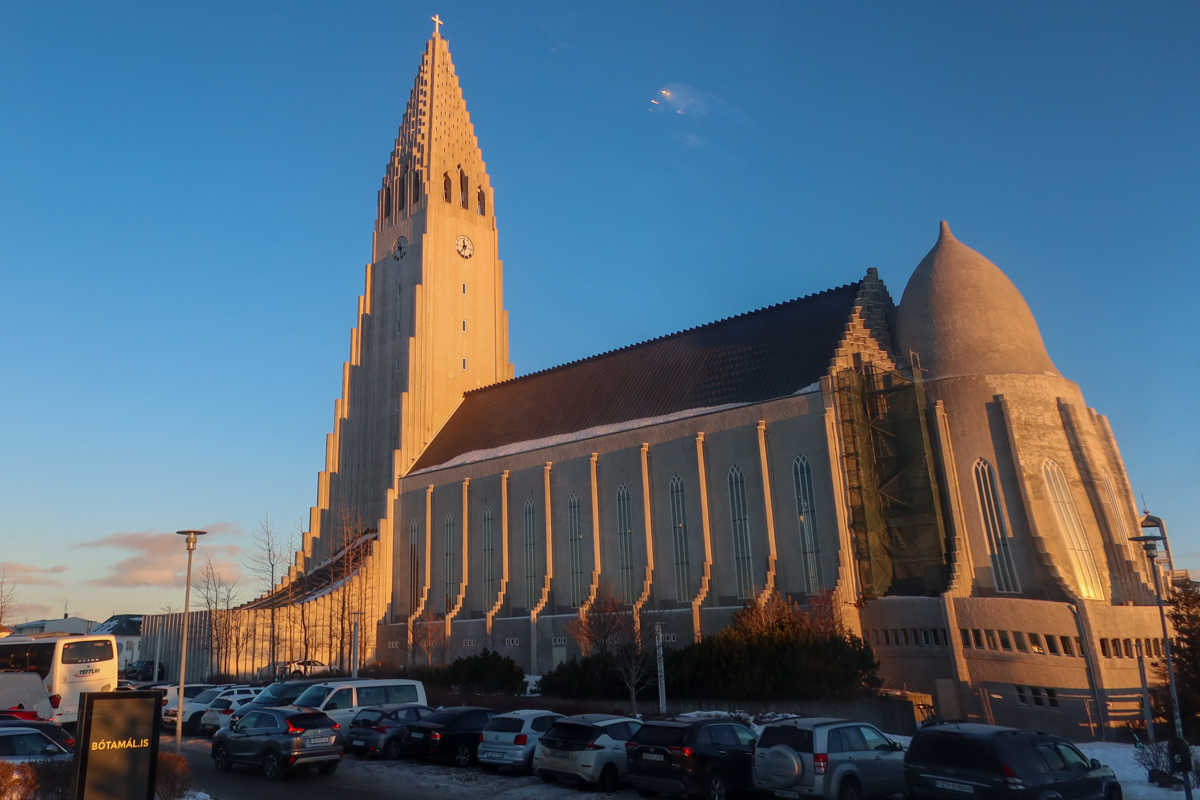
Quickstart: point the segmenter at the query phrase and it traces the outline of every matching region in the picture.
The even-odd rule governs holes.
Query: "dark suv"
[[[315,765],[321,775],[332,775],[343,757],[342,739],[338,724],[323,713],[306,708],[286,707],[251,711],[215,734],[212,741],[211,754],[217,771],[228,772],[236,762],[259,766],[267,780],[280,780],[291,768]]]
[[[1086,756],[1064,738],[1036,732],[970,723],[940,725],[918,730],[903,761],[906,781],[912,800],[974,799],[1035,800],[1049,793],[1074,800],[1120,800],[1122,792],[1113,770]]]
[[[402,736],[400,754],[406,757],[422,756],[434,760],[448,760],[463,768],[476,761],[478,748],[484,728],[497,712],[486,708],[464,706],[439,710],[417,721],[408,724]]]
[[[649,721],[642,725],[625,744],[627,755],[627,779],[629,784],[642,792],[695,795],[714,800],[725,800],[731,793],[752,788],[751,755],[757,737],[749,728],[724,720],[663,719]]]

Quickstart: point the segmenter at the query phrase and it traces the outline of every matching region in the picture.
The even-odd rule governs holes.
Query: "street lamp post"
[[[1164,655],[1166,663],[1176,740],[1183,741],[1183,730],[1179,704],[1169,631],[1165,611],[1161,582],[1160,571],[1156,562],[1158,541],[1165,541],[1165,526],[1160,518],[1145,514],[1140,521],[1140,528],[1145,529],[1159,529],[1163,534],[1131,537],[1130,541],[1142,544],[1153,578],[1162,631]],[[1187,800],[1192,800],[1191,774],[1185,774],[1183,784]],[[1187,773],[1191,771],[1190,755],[1188,756]]]
[[[189,610],[190,604],[190,586],[192,567],[193,553],[196,548],[197,536],[206,535],[206,531],[191,530],[177,531],[178,535],[186,536],[186,544],[188,555],[185,589],[185,603],[183,611],[181,654],[175,733],[175,748],[178,755],[181,751],[181,744],[184,703],[184,689],[186,678],[186,667],[188,644]]]

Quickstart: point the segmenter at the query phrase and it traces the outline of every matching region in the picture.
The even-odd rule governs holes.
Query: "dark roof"
[[[439,465],[469,452],[582,431],[591,428],[701,408],[740,403],[754,403],[789,395],[818,381],[827,370],[859,290],[858,282],[471,391],[416,462],[412,472]]]
[[[141,636],[142,615],[114,615],[92,630],[92,634],[111,634],[117,636]]]

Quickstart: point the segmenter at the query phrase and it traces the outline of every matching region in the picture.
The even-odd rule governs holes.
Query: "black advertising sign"
[[[143,691],[82,693],[78,721],[71,800],[154,800],[154,793],[161,721],[159,710],[162,696],[159,692]]]

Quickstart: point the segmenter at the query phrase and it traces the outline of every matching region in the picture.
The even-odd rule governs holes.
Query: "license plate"
[[[652,761],[663,761],[664,757],[660,754],[646,753],[642,755],[643,760]]]
[[[421,739],[425,738],[425,733],[414,732],[410,735],[415,739]]]
[[[502,754],[494,752],[485,752],[480,755],[485,758],[500,758]]]
[[[774,790],[774,796],[779,797],[787,798],[791,798],[795,799],[800,797],[799,792],[788,790]]]
[[[564,759],[568,758],[568,755],[566,751],[550,749],[545,749],[544,753],[546,757]]]
[[[324,745],[330,744],[332,741],[332,736],[327,736],[325,737],[314,737],[305,739],[305,746],[308,747]]]
[[[935,780],[934,783],[935,787],[964,793],[974,793],[974,788],[970,785],[951,781]]]
[[[363,740],[354,740],[353,739],[352,744],[356,746],[365,746],[365,741]]]

